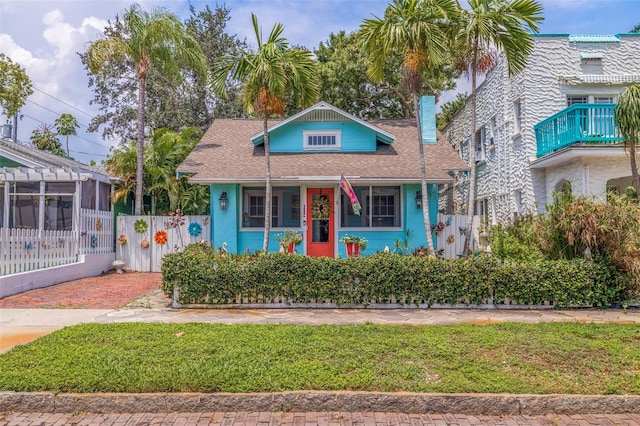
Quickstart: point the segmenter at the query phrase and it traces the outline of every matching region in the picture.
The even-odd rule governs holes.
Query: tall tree
[[[192,185],[187,182],[186,177],[176,178],[176,169],[184,160],[201,138],[202,132],[197,128],[188,128],[179,133],[174,132],[168,129],[161,129],[153,132],[149,141],[145,146],[144,160],[145,166],[144,181],[145,195],[150,201],[150,214],[167,213],[179,208],[186,214],[207,214],[209,204],[208,187],[200,185]],[[127,201],[135,192],[135,182],[137,155],[137,148],[135,140],[128,144],[121,145],[112,151],[105,163],[106,169],[120,180],[112,197],[114,202]]]
[[[469,9],[460,8],[454,45],[459,68],[470,74],[472,87],[470,96],[471,108],[470,165],[468,211],[467,229],[471,229],[475,206],[476,188],[476,162],[475,158],[477,115],[476,98],[478,74],[486,74],[495,64],[498,50],[504,52],[507,63],[508,75],[512,76],[522,71],[526,65],[527,58],[533,49],[534,44],[531,32],[538,32],[538,23],[543,20],[542,14],[543,8],[536,0],[468,0]],[[466,235],[463,252],[466,256],[469,252],[469,244],[472,232]]]
[[[50,152],[61,157],[68,157],[64,150],[52,127],[46,124],[42,124],[38,129],[33,130],[32,134],[30,137],[31,144],[37,149]]]
[[[407,93],[402,84],[402,58],[400,54],[390,55],[385,64],[383,82],[374,82],[367,72],[370,62],[363,51],[356,32],[348,34],[341,30],[338,34],[331,34],[326,42],[322,42],[314,52],[318,62],[318,81],[320,88],[319,98],[332,104],[351,114],[364,119],[413,117],[413,106],[410,93]],[[422,93],[438,96],[444,90],[454,89],[457,76],[450,63],[445,63],[432,69],[423,81]]]
[[[385,12],[384,18],[366,19],[361,26],[360,32],[365,50],[371,61],[369,72],[374,81],[383,81],[385,64],[391,55],[400,54],[402,58],[403,78],[403,85],[411,95],[417,130],[417,138],[421,177],[421,193],[424,200],[428,200],[426,167],[421,132],[419,97],[422,93],[424,76],[427,72],[443,63],[447,58],[449,46],[446,31],[450,21],[455,18],[458,12],[457,3],[453,0],[392,0]],[[435,255],[429,216],[429,203],[425,201],[423,205],[423,219],[429,256]]]
[[[294,104],[304,107],[309,105],[316,99],[318,88],[315,79],[315,63],[309,50],[297,47],[291,47],[287,39],[281,36],[284,29],[282,23],[275,23],[267,39],[263,40],[257,17],[252,13],[252,22],[257,44],[257,52],[242,50],[238,56],[224,56],[214,63],[212,86],[217,94],[225,99],[228,82],[243,82],[243,101],[245,110],[250,114],[255,112],[263,121],[265,161],[266,171],[265,210],[265,227],[263,245],[263,252],[267,252],[269,243],[272,211],[270,154],[268,124],[269,115],[281,115],[285,111],[286,96]]]
[[[616,124],[624,138],[625,147],[629,151],[631,170],[633,178],[633,187],[635,188],[636,194],[640,194],[640,177],[638,171],[636,154],[640,146],[640,83],[636,83],[623,91],[619,98],[616,106],[614,115]]]
[[[196,40],[186,32],[184,27],[176,16],[161,8],[147,12],[141,9],[139,5],[133,5],[125,12],[124,21],[129,32],[128,38],[108,37],[92,43],[87,53],[87,64],[93,74],[105,73],[110,61],[128,58],[136,68],[138,92],[137,131],[137,158],[135,215],[141,214],[143,187],[143,164],[145,129],[145,107],[146,81],[151,63],[169,82],[179,82],[183,77],[181,72],[182,68],[191,68],[201,75],[206,75],[206,63],[200,46]]]
[[[150,64],[146,81],[146,92],[145,119],[148,128],[154,129],[167,128],[178,132],[186,128],[196,126],[204,131],[208,128],[215,117],[240,118],[244,113],[239,96],[239,89],[229,94],[229,99],[225,101],[216,96],[208,86],[208,80],[189,70],[183,70],[184,79],[178,84],[169,84],[153,64]],[[136,137],[137,101],[137,80],[135,74],[135,68],[129,59],[124,56],[117,61],[113,60],[106,64],[104,73],[97,75],[92,74],[87,67],[87,53],[81,53],[80,57],[88,72],[89,87],[93,89],[94,97],[91,102],[99,106],[101,111],[89,124],[89,131],[96,131],[100,129],[104,137],[115,139],[125,143]],[[226,26],[230,16],[230,10],[216,5],[215,10],[207,6],[198,11],[191,5],[189,17],[183,21],[187,32],[198,41],[202,49],[207,62],[210,66],[217,57],[237,54],[239,48],[245,45],[234,35],[229,35],[226,31]],[[117,16],[104,30],[105,37],[128,38],[130,33],[125,22]]]
[[[74,116],[68,113],[63,113],[59,118],[55,120],[54,124],[56,128],[57,133],[60,135],[66,136],[66,148],[67,156],[70,156],[68,141],[70,135],[77,135],[76,129],[80,126]]]
[[[20,65],[15,63],[6,55],[0,53],[0,105],[6,112],[7,117],[11,117],[15,116],[25,103],[27,98],[33,93],[31,81],[24,70]]]

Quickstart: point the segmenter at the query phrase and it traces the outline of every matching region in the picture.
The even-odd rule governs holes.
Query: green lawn
[[[374,391],[537,393],[640,394],[640,328],[636,325],[606,325],[569,323],[436,326],[382,326],[378,325],[340,326],[167,324],[123,323],[119,324],[89,324],[69,327],[0,355],[0,390],[71,392],[251,392],[298,390],[351,390]]]

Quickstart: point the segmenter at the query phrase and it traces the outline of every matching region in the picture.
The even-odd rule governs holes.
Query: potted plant
[[[340,240],[340,242],[345,243],[348,257],[358,257],[360,252],[365,250],[367,246],[367,241],[365,238],[350,234],[345,234]]]
[[[299,244],[303,241],[303,236],[293,229],[287,229],[282,233],[277,235],[276,238],[280,243],[281,247],[282,247],[289,253],[295,253],[295,246]]]

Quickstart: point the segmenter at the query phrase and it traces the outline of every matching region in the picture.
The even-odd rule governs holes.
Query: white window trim
[[[242,188],[242,203],[240,215],[240,228],[244,231],[249,231],[264,232],[264,226],[250,227],[244,225],[243,216],[244,212],[242,207],[248,206],[248,201],[250,196],[261,196],[266,198],[266,190],[250,189]],[[271,231],[277,231],[285,228],[282,226],[283,216],[283,191],[276,188],[278,187],[272,187],[271,197],[278,197],[277,210],[279,214],[277,218],[278,222],[278,226],[271,226]],[[273,203],[272,208],[273,210]]]
[[[521,99],[519,98],[513,102],[514,125],[514,138],[520,135],[522,128],[522,106]]]
[[[346,213],[348,206],[343,204],[340,205],[340,216],[337,218],[338,222],[338,230],[347,232],[368,231],[395,231],[403,229],[404,207],[402,186],[400,184],[399,191],[397,198],[399,206],[397,206],[400,226],[373,227],[370,223],[369,226],[363,225],[355,227],[341,226],[341,216]],[[397,188],[399,186],[389,185],[362,185],[368,187],[366,194],[357,194],[362,207],[361,215],[361,223],[366,221],[367,215],[372,208],[372,205],[367,205],[366,199],[367,195],[371,201],[374,194],[373,193],[373,187],[379,188],[382,192],[374,195],[393,195],[393,188]],[[342,198],[342,194],[340,194],[339,199],[341,203]]]
[[[341,130],[308,130],[303,132],[303,149],[306,150],[316,151],[337,150],[341,150]],[[318,146],[316,145],[308,145],[308,140],[309,136],[334,136],[336,141],[335,145]]]

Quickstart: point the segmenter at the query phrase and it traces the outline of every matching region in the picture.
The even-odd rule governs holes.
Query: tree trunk
[[[265,217],[264,230],[263,253],[267,254],[268,250],[270,235],[272,212],[272,198],[271,194],[272,190],[271,185],[270,155],[268,127],[268,113],[265,107],[264,118],[264,144],[266,168],[266,179],[265,202]]]
[[[632,143],[629,150],[630,156],[630,162],[633,179],[632,184],[636,191],[636,194],[640,200],[640,177],[638,171],[637,165],[636,150],[638,147],[636,139],[636,143]]]
[[[421,186],[423,219],[425,230],[425,234],[429,256],[435,256],[435,251],[432,237],[429,213],[429,203],[427,187],[427,181],[425,161],[424,150],[424,146],[422,140],[420,117],[420,109],[418,97],[416,92],[414,92],[413,97],[414,111],[417,129],[417,139],[419,147],[419,154],[421,177]]]
[[[467,222],[467,229],[464,246],[463,247],[463,256],[467,257],[469,253],[470,240],[473,235],[472,229],[473,223],[473,216],[475,212],[476,184],[476,160],[475,156],[477,115],[476,114],[476,85],[477,73],[476,69],[477,57],[477,53],[474,53],[472,60],[472,68],[471,73],[472,81],[471,104],[471,126],[470,149],[470,153],[469,194],[467,212],[468,217]],[[477,52],[476,48],[473,52]]]
[[[137,215],[142,215],[143,195],[143,172],[144,150],[144,143],[145,107],[146,85],[146,81],[144,77],[138,77],[138,106],[137,129],[137,156],[136,179],[135,207],[134,214]]]

